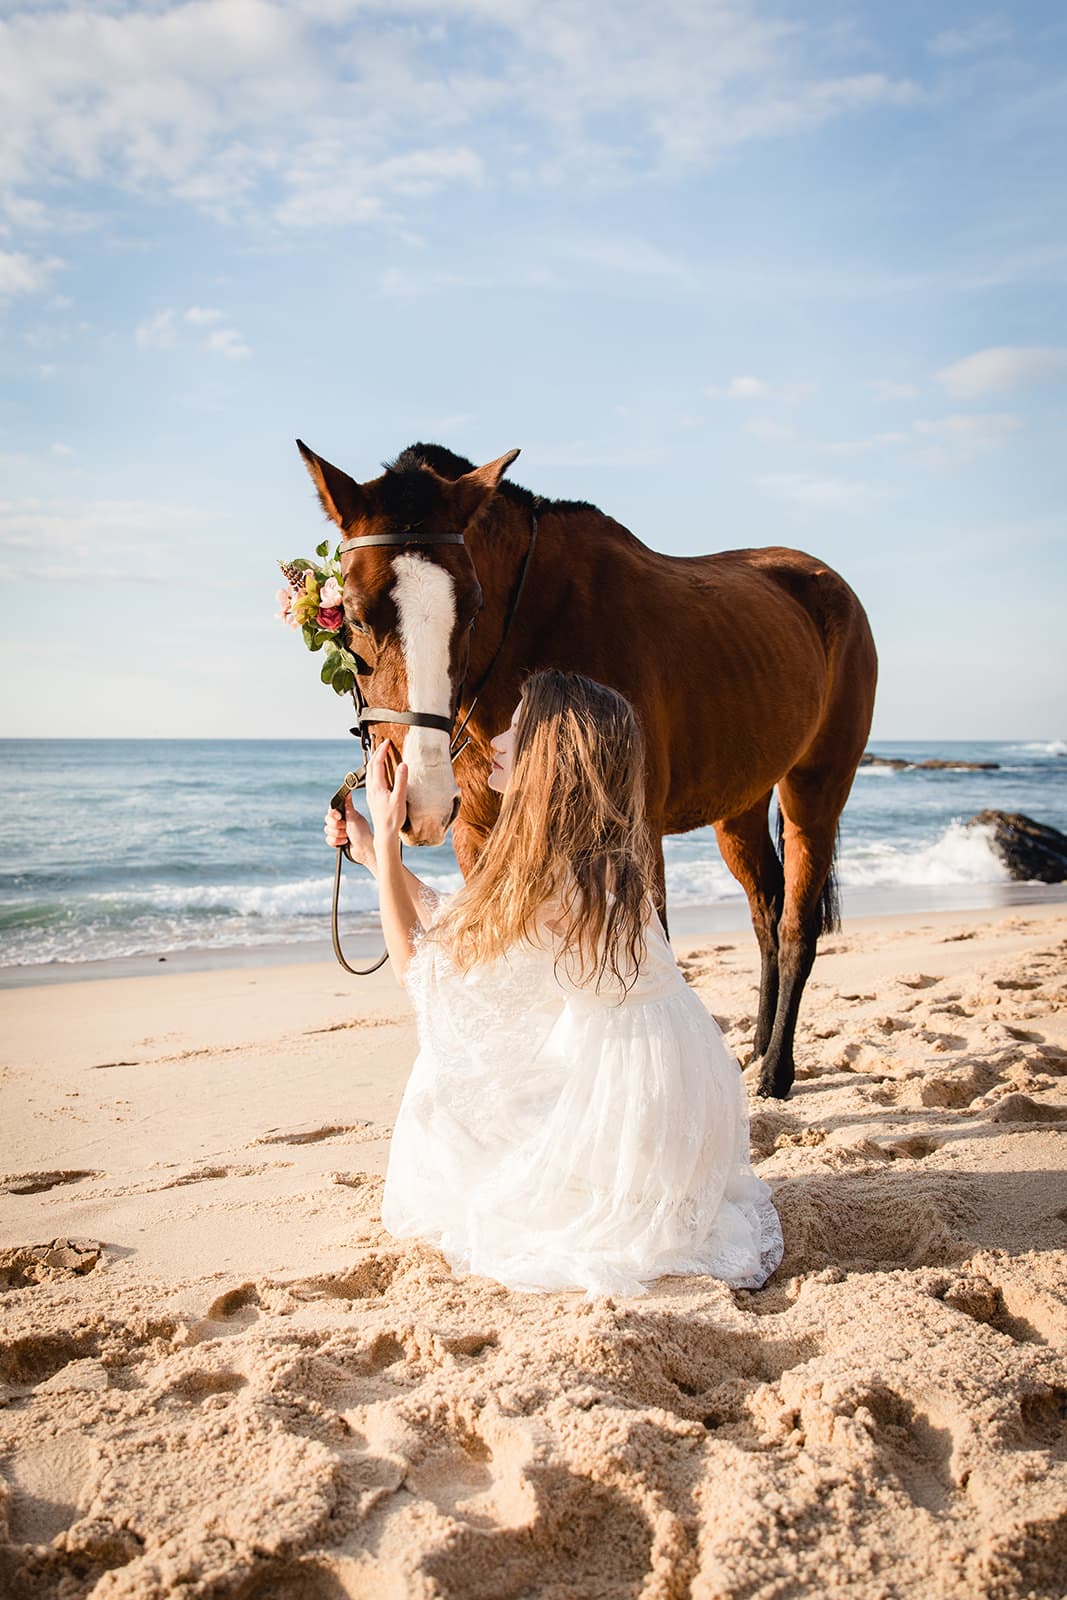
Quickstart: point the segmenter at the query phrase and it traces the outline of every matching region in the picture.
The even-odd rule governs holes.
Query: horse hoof
[[[755,1091],[760,1098],[775,1098],[783,1101],[788,1098],[792,1085],[792,1079],[787,1083],[781,1083],[768,1074],[761,1074],[756,1082]]]

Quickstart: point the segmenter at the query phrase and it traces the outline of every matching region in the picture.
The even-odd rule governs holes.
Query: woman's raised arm
[[[345,819],[337,809],[330,809],[325,816],[324,834],[327,845],[334,849],[342,847],[347,839],[351,858],[377,878],[378,873],[373,830],[368,822],[356,808],[350,793],[347,798]],[[423,928],[427,928],[436,916],[440,900],[439,894],[412,872],[404,866],[404,878],[418,919]]]

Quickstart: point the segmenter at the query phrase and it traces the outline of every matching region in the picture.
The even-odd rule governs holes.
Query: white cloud
[[[242,339],[239,333],[232,327],[215,330],[208,338],[205,348],[228,359],[242,359],[251,355],[251,349]]]
[[[1022,418],[1012,413],[980,413],[976,414],[953,414],[937,419],[921,419],[912,424],[917,439],[929,441],[919,452],[919,459],[929,466],[949,466],[964,463],[997,448],[1023,428]]]
[[[724,390],[716,386],[708,386],[705,391],[709,396],[717,396],[725,392],[728,397],[749,401],[753,400],[778,401],[792,404],[815,393],[815,385],[807,382],[773,382],[751,375],[733,376]]]
[[[0,296],[4,298],[37,293],[45,288],[51,275],[65,264],[55,256],[45,259],[34,258],[19,252],[0,252]]]
[[[944,57],[954,57],[970,55],[995,48],[1011,39],[1012,31],[1007,22],[999,16],[990,16],[978,20],[970,26],[958,29],[944,30],[929,40],[927,47],[931,54]]]
[[[767,490],[776,495],[813,509],[828,510],[848,509],[869,496],[869,489],[865,484],[837,478],[797,473],[778,473],[765,475],[760,481]]]
[[[177,343],[177,331],[175,325],[175,312],[173,308],[168,308],[146,319],[138,325],[135,331],[135,339],[138,347],[145,349],[172,349]]]
[[[841,455],[863,454],[882,449],[895,447],[911,442],[912,436],[908,431],[884,431],[872,436],[854,440],[832,442],[825,447],[830,453]]]
[[[166,575],[168,552],[183,560],[181,541],[168,542],[160,534],[177,533],[204,515],[184,507],[140,501],[109,500],[92,502],[74,511],[58,502],[28,499],[0,501],[0,579],[14,579],[31,569],[38,580],[70,581],[126,579],[153,583]]]
[[[778,442],[793,436],[794,429],[770,418],[760,417],[748,420],[744,425],[744,431],[753,437],[766,442]]]
[[[970,399],[1015,389],[1033,387],[1067,377],[1067,346],[1042,345],[989,347],[937,371],[937,379],[949,393],[959,398]]]
[[[54,456],[64,458],[73,456],[75,452],[71,446],[61,442],[54,442],[51,446],[51,452]]]
[[[888,379],[868,379],[868,386],[877,398],[886,400],[914,398],[918,392],[917,386],[913,383]]]
[[[914,84],[875,72],[842,70],[840,47],[814,26],[760,15],[757,0],[666,0],[661,8],[637,0],[406,0],[310,0],[300,7],[277,0],[111,0],[104,6],[26,6],[0,23],[0,186],[30,203],[58,178],[176,196],[218,218],[272,215],[286,225],[324,227],[333,222],[394,222],[403,206],[437,191],[486,182],[602,182],[708,165],[739,143],[791,135],[878,107],[908,105],[920,97]]]
[[[226,315],[219,309],[192,306],[180,314],[174,307],[167,308],[145,319],[135,330],[135,338],[139,348],[167,350],[178,347],[181,322],[200,330],[212,329],[200,345],[202,349],[232,359],[241,359],[251,355],[251,349],[236,328],[216,326]]]
[[[845,457],[887,451],[899,452],[907,449],[909,458],[930,466],[948,466],[959,465],[997,448],[1022,428],[1022,419],[1013,413],[977,413],[973,414],[953,414],[939,418],[915,420],[908,429],[891,430],[856,439],[830,442],[822,447],[830,454]]]

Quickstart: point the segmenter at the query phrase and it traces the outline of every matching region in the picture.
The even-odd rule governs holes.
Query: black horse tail
[[[832,862],[817,902],[817,935],[839,932],[841,928],[840,893],[836,867],[839,836],[839,827],[836,833]],[[784,819],[780,804],[777,809],[776,848],[779,859],[784,865]]]

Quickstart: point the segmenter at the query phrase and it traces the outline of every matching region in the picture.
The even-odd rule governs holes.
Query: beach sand
[[[666,1279],[640,1299],[514,1294],[485,1279],[456,1280],[431,1247],[393,1242],[377,1220],[390,1128],[415,1048],[406,998],[387,972],[360,982],[327,965],[187,973],[10,990],[0,996],[0,1593],[6,1598],[299,1600],[622,1600],[821,1597],[1061,1597],[1067,1582],[1067,906],[866,920],[824,940],[802,1013],[798,1083],[787,1103],[753,1101],[753,1159],[774,1189],[788,1246],[782,1266],[762,1292],[735,1292],[711,1279]],[[678,941],[686,975],[740,1054],[751,1036],[757,964],[749,933]]]

